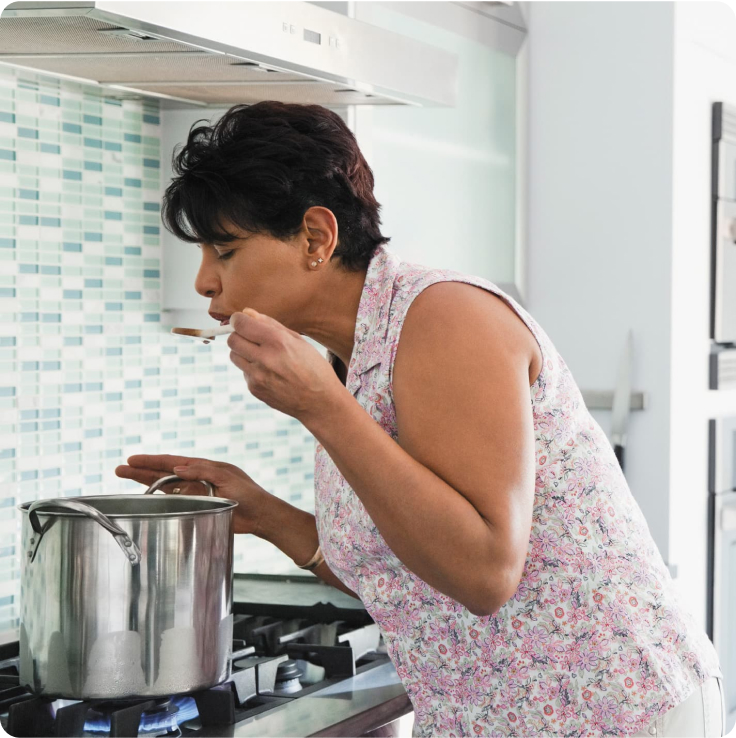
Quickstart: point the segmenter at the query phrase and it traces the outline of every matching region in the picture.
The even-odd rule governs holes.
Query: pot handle
[[[174,475],[161,478],[152,484],[143,494],[152,494],[157,491],[166,484],[177,481],[192,481],[190,480],[183,480],[181,477]],[[208,496],[214,496],[214,487],[210,482],[203,480],[198,480],[204,485],[207,490]]]
[[[132,565],[140,564],[141,553],[139,548],[125,531],[113,522],[105,515],[90,505],[78,500],[54,500],[52,501],[39,501],[32,504],[28,510],[30,524],[38,537],[30,559],[34,560],[42,537],[53,523],[54,519],[50,519],[42,526],[38,518],[38,512],[45,510],[69,510],[80,513],[85,516],[92,519],[111,533]]]

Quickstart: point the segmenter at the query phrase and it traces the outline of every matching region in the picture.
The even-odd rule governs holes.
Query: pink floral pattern
[[[536,487],[528,555],[518,590],[495,616],[476,617],[456,601],[432,588],[406,568],[390,549],[334,463],[318,443],[315,464],[316,518],[322,551],[333,572],[360,597],[381,630],[390,656],[415,709],[414,736],[447,736],[630,735],[647,727],[655,718],[680,703],[708,677],[721,674],[715,649],[680,601],[669,574],[617,462],[608,439],[588,411],[570,371],[542,329],[519,304],[488,280],[404,262],[385,247],[379,247],[369,266],[357,316],[354,349],[348,370],[347,389],[392,438],[397,438],[392,388],[392,368],[403,322],[412,300],[425,288],[439,281],[458,281],[482,287],[506,300],[538,340],[544,360],[541,374],[529,390],[536,438]]]

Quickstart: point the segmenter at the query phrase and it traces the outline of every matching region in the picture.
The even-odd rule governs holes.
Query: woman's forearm
[[[319,543],[314,515],[299,509],[273,495],[268,501],[267,506],[262,515],[256,535],[274,545],[293,560],[297,565],[306,563],[314,554]],[[331,570],[325,561],[311,571],[328,584],[358,599],[358,595],[343,584]]]
[[[474,614],[482,615],[497,610],[506,599],[498,595],[507,585],[503,566],[499,564],[496,577],[488,576],[496,561],[503,562],[503,545],[470,502],[427,467],[417,461],[387,434],[348,392],[337,396],[329,408],[324,408],[319,417],[301,420],[325,449],[360,500],[388,545],[407,568],[433,587],[463,604]]]

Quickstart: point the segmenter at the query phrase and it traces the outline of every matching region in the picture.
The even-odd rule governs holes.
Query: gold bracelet
[[[310,571],[314,569],[318,566],[324,561],[324,557],[321,551],[321,546],[318,545],[318,547],[315,553],[309,561],[304,565],[296,565],[300,568]]]

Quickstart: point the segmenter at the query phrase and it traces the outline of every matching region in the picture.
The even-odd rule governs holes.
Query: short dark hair
[[[173,178],[163,197],[162,218],[166,227],[178,238],[191,243],[226,243],[239,237],[226,229],[228,223],[251,232],[268,234],[276,238],[287,238],[296,234],[309,207],[322,206],[334,212],[338,225],[338,244],[333,255],[339,257],[341,266],[349,270],[365,269],[378,245],[390,241],[380,233],[379,205],[373,194],[374,178],[353,134],[338,114],[322,106],[263,101],[252,105],[239,104],[231,108],[213,125],[198,125],[208,120],[199,120],[191,127],[186,144],[172,158]]]

